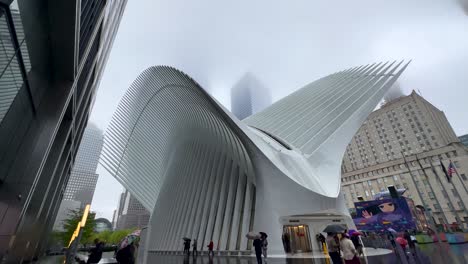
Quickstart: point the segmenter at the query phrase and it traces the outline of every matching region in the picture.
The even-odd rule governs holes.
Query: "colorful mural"
[[[412,214],[404,197],[399,198],[387,198],[387,199],[358,202],[355,203],[356,215],[353,220],[357,228],[362,231],[367,231],[384,232],[390,228],[399,232],[402,231],[415,229],[416,227]]]

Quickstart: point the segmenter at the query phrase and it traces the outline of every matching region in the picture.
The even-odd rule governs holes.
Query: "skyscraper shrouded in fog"
[[[60,206],[59,213],[55,221],[54,229],[61,229],[63,220],[65,219],[69,209],[75,209],[76,205],[73,203],[69,203],[68,201],[77,201],[79,204],[79,208],[84,208],[87,204],[91,204],[98,179],[98,175],[96,171],[103,142],[103,133],[94,123],[89,123],[85,130],[83,136],[75,161],[74,165],[63,196],[63,200]],[[68,208],[70,204],[73,206]]]
[[[20,263],[41,255],[46,248],[48,235],[52,228],[85,129],[94,100],[97,88],[126,4],[126,0],[80,0],[62,1],[58,0],[16,1],[3,0],[0,4],[0,36],[2,43],[0,56],[0,145],[0,259],[6,263]]]
[[[231,112],[240,120],[244,119],[251,115],[261,111],[271,105],[272,101],[270,93],[268,89],[251,73],[247,73],[231,88]]]

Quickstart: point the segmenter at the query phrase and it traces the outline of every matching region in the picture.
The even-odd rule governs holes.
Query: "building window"
[[[370,180],[368,180],[368,185],[371,186],[372,185],[372,181]]]
[[[369,193],[366,189],[365,193],[366,197],[369,197]]]

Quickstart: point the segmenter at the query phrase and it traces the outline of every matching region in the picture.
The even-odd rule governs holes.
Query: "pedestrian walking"
[[[414,255],[415,252],[415,244],[411,236],[411,235],[407,229],[404,234],[404,237],[407,241],[409,248]]]
[[[395,250],[396,246],[395,238],[392,232],[388,231],[387,232],[387,238],[391,243],[392,246]]]
[[[321,250],[323,251],[324,250],[323,246],[325,242],[326,244],[326,238],[322,235],[324,234],[320,233],[318,234],[319,238],[319,242]]]
[[[267,235],[264,233],[262,233],[262,252],[265,260],[265,264],[267,260],[267,252],[268,246]]]
[[[97,263],[101,260],[103,252],[104,243],[100,242],[99,239],[96,238],[94,241],[95,245],[95,247],[90,250],[90,254],[87,261],[87,264],[92,264]]]
[[[209,244],[207,245],[210,257],[211,256],[215,255],[214,254],[213,250],[214,246],[214,244],[212,240],[211,240]]]
[[[371,232],[370,235],[369,235],[372,246],[375,249],[377,249],[377,245],[378,241],[376,240],[378,240],[376,234],[373,232]]]
[[[337,242],[337,237],[335,234],[331,233],[327,233],[326,244],[327,242],[328,252],[330,257],[333,263],[334,264],[342,264],[342,262],[340,254],[340,248],[338,240]]]
[[[343,257],[346,264],[360,264],[360,261],[358,256],[357,255],[357,251],[353,243],[349,238],[349,235],[346,233],[344,233],[340,242],[340,248],[343,254]]]
[[[290,242],[289,234],[286,232],[284,232],[282,237],[283,243],[284,248],[286,253],[291,253],[291,249]]]
[[[184,239],[184,254],[190,255],[190,244],[191,240],[189,239]]]
[[[363,254],[363,245],[362,245],[359,233],[354,233],[356,234],[352,234],[351,239],[352,242],[359,256]]]
[[[196,257],[194,256],[198,255],[197,246],[197,241],[195,238],[192,245],[193,251],[193,256]]]
[[[257,264],[262,264],[262,254],[263,240],[260,238],[258,238],[253,241],[253,245],[255,249],[256,258],[257,260]]]

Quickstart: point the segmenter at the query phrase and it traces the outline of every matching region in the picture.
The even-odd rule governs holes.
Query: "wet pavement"
[[[412,254],[406,254],[400,251],[401,259],[393,252],[389,254],[377,256],[372,256],[368,257],[368,264],[427,264],[463,264],[468,263],[468,244],[452,245],[445,243],[436,243],[434,244],[428,244],[418,245],[418,251],[415,258]],[[151,255],[148,259],[147,264],[159,263],[164,264],[257,264],[255,257],[246,256],[242,257],[214,256],[216,257],[200,256],[194,258],[191,256],[169,255]],[[317,258],[302,258],[296,256],[293,258],[268,258],[267,264],[331,264],[330,260]],[[51,264],[62,263],[60,256],[55,256],[42,259],[37,263],[44,264]]]
[[[420,264],[464,264],[468,263],[468,244],[452,245],[445,243],[436,243],[434,244],[427,244],[419,245],[415,255],[401,251],[397,251],[399,255],[394,252],[384,255],[368,257],[368,264]],[[226,257],[214,256],[216,257],[200,256],[194,258],[191,256],[157,255],[153,255],[148,258],[148,263],[181,264],[257,264],[255,257]],[[268,258],[267,263],[272,264],[331,264],[331,261],[327,259],[307,258],[296,258]]]

